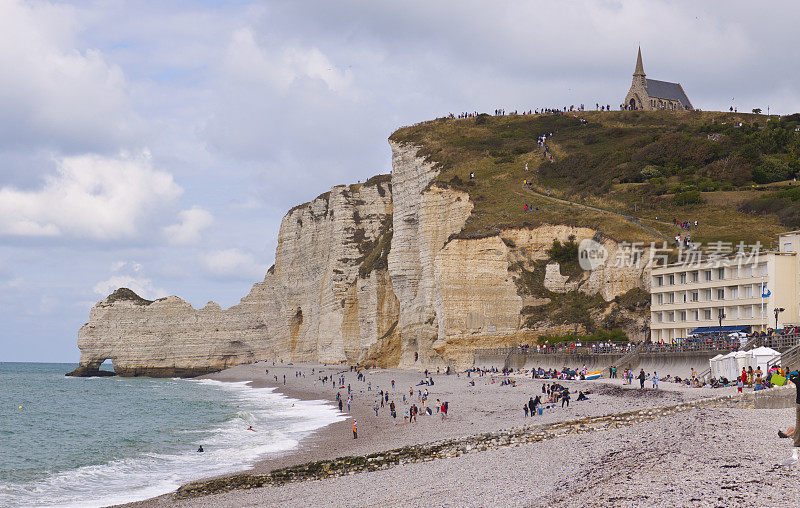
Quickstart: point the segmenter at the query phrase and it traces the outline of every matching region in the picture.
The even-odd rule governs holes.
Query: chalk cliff
[[[105,359],[112,359],[118,375],[191,376],[261,359],[331,363],[366,362],[405,368],[471,364],[474,348],[527,342],[541,333],[555,333],[572,330],[573,324],[549,318],[534,319],[530,316],[552,304],[552,294],[570,292],[596,296],[602,305],[594,305],[592,318],[599,321],[618,311],[614,299],[648,283],[647,268],[611,266],[619,244],[591,229],[556,225],[502,230],[488,236],[468,237],[460,234],[474,207],[468,194],[435,181],[439,170],[417,154],[416,146],[391,142],[393,173],[372,178],[364,184],[333,187],[331,191],[289,211],[281,223],[274,265],[239,304],[226,310],[212,302],[199,310],[174,296],[150,302],[125,289],[118,290],[92,308],[88,323],[79,330],[80,365],[73,375],[93,375]],[[609,252],[607,265],[577,277],[561,275],[559,265],[549,264],[538,280],[537,264],[549,261],[547,251],[555,240],[593,238],[600,240]],[[636,313],[624,312],[623,326],[636,328]]]

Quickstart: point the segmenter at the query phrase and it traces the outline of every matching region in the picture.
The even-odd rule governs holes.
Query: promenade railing
[[[692,352],[711,352],[724,353],[741,350],[742,344],[739,338],[719,337],[702,337],[694,340],[688,339],[673,343],[630,344],[614,343],[599,343],[587,345],[580,345],[565,343],[543,346],[524,346],[500,348],[479,349],[475,351],[475,355],[496,356],[506,356],[510,354],[569,354],[622,355],[632,352],[648,354]],[[765,346],[780,351],[785,351],[800,344],[800,332],[790,334],[775,334],[763,337],[759,337],[754,341],[748,340],[744,342],[758,346]]]

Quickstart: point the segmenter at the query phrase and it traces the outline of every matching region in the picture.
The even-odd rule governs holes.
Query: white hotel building
[[[706,256],[698,262],[686,263],[681,262],[653,268],[651,275],[651,312],[650,325],[652,342],[666,342],[701,332],[758,331],[776,327],[774,309],[783,308],[777,319],[778,327],[800,324],[800,230],[779,235],[779,251],[762,252],[756,255],[732,256],[710,261]],[[762,286],[769,292],[769,297],[762,297]],[[719,316],[723,315],[721,329]]]

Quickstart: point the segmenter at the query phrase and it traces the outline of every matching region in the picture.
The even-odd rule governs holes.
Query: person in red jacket
[[[744,367],[742,368],[741,379],[743,384],[746,385],[748,380],[747,372],[746,371]]]

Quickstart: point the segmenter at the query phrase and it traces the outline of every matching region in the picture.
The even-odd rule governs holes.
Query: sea
[[[103,506],[145,499],[172,491],[188,481],[246,469],[262,458],[291,451],[314,430],[345,418],[335,407],[323,401],[304,401],[288,398],[268,388],[251,388],[245,383],[220,382],[211,380],[104,377],[74,378],[63,375],[75,368],[75,364],[0,363],[0,507],[31,506]]]

